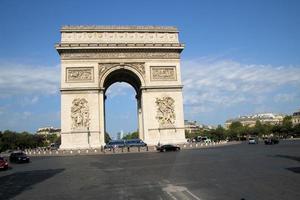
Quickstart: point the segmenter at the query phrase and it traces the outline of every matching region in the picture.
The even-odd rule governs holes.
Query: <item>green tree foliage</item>
[[[139,138],[139,135],[137,131],[130,133],[124,136],[122,139],[135,139]]]
[[[108,134],[110,133],[105,132],[105,143],[108,143],[111,139],[110,135]]]
[[[31,148],[41,147],[45,147],[49,145],[51,143],[56,143],[60,144],[60,137],[59,137],[52,135],[47,136],[28,133],[29,132],[23,132],[19,133],[14,131],[6,130],[4,132],[0,132],[0,152],[10,149],[11,150]]]

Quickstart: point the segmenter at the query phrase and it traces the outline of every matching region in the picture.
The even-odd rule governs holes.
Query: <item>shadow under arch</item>
[[[105,72],[104,73],[100,79],[100,88],[104,88],[104,95],[109,87],[111,85],[117,82],[125,82],[129,84],[135,89],[137,96],[141,95],[140,94],[140,90],[145,84],[144,78],[143,78],[142,74],[133,67],[129,65],[123,66],[119,65],[113,67]]]

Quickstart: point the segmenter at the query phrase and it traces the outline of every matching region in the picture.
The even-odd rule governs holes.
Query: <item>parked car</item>
[[[180,149],[180,147],[172,144],[168,144],[160,146],[159,147],[158,145],[157,150],[161,152],[172,151],[179,151]]]
[[[112,148],[121,148],[126,146],[125,140],[112,140],[108,142],[104,147],[105,149]]]
[[[140,139],[128,139],[130,140],[126,140],[126,146],[129,147],[144,147],[148,145],[145,143]]]
[[[258,141],[254,138],[250,137],[248,140],[248,144],[258,144]]]
[[[269,138],[267,139],[263,142],[267,145],[271,145],[280,143],[279,142],[279,140],[275,138]]]
[[[23,152],[14,152],[12,153],[11,153],[9,158],[10,162],[21,163],[28,163],[30,162],[30,158]]]
[[[4,169],[4,170],[8,169],[8,163],[6,159],[2,157],[0,157],[0,170]]]
[[[211,139],[207,138],[209,137],[203,136],[197,136],[194,138],[196,142],[202,142],[207,143],[211,143]]]

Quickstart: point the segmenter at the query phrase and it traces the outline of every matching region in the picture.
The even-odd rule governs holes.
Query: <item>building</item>
[[[245,116],[239,116],[239,117],[234,119],[230,119],[225,122],[225,128],[227,128],[228,129],[230,125],[234,122],[239,122],[244,126],[254,127],[256,123],[256,121],[260,121],[263,124],[277,125],[282,123],[285,116],[285,115],[280,114],[268,113],[262,113],[258,114]]]
[[[121,140],[124,136],[123,130],[121,130],[121,131],[117,133],[117,140]]]
[[[201,124],[196,121],[192,121],[186,120],[184,122],[185,132],[190,134],[192,133],[196,133],[202,130],[210,130],[214,128],[213,126],[205,125]]]
[[[61,132],[61,129],[52,127],[42,127],[44,128],[39,128],[36,133],[42,135],[50,135],[54,134],[58,136],[60,136]]]
[[[292,118],[292,122],[294,126],[298,124],[300,124],[300,108],[298,111],[293,113]]]

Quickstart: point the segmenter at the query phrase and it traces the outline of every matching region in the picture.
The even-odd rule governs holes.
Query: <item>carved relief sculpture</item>
[[[159,127],[162,128],[174,127],[175,119],[176,119],[174,105],[175,100],[173,98],[165,96],[166,97],[160,98],[156,98],[156,103],[155,101],[157,108],[157,115],[156,117],[159,123]]]
[[[131,67],[135,69],[140,72],[144,77],[145,73],[145,66],[144,66],[145,64],[141,62],[142,63],[138,62],[134,62],[130,63],[99,63],[99,77],[100,77],[108,70],[116,66],[123,66],[121,65]]]
[[[75,129],[88,128],[90,123],[89,112],[88,101],[84,98],[77,98],[73,100],[72,105],[71,111],[72,125],[72,129],[75,130]]]
[[[75,68],[67,68],[67,82],[75,82],[79,81],[80,82],[89,81],[93,81],[93,68],[91,67],[81,68],[77,68],[73,67]]]
[[[154,81],[159,81],[170,80],[174,80],[176,81],[177,79],[175,67],[151,67],[151,80]]]

